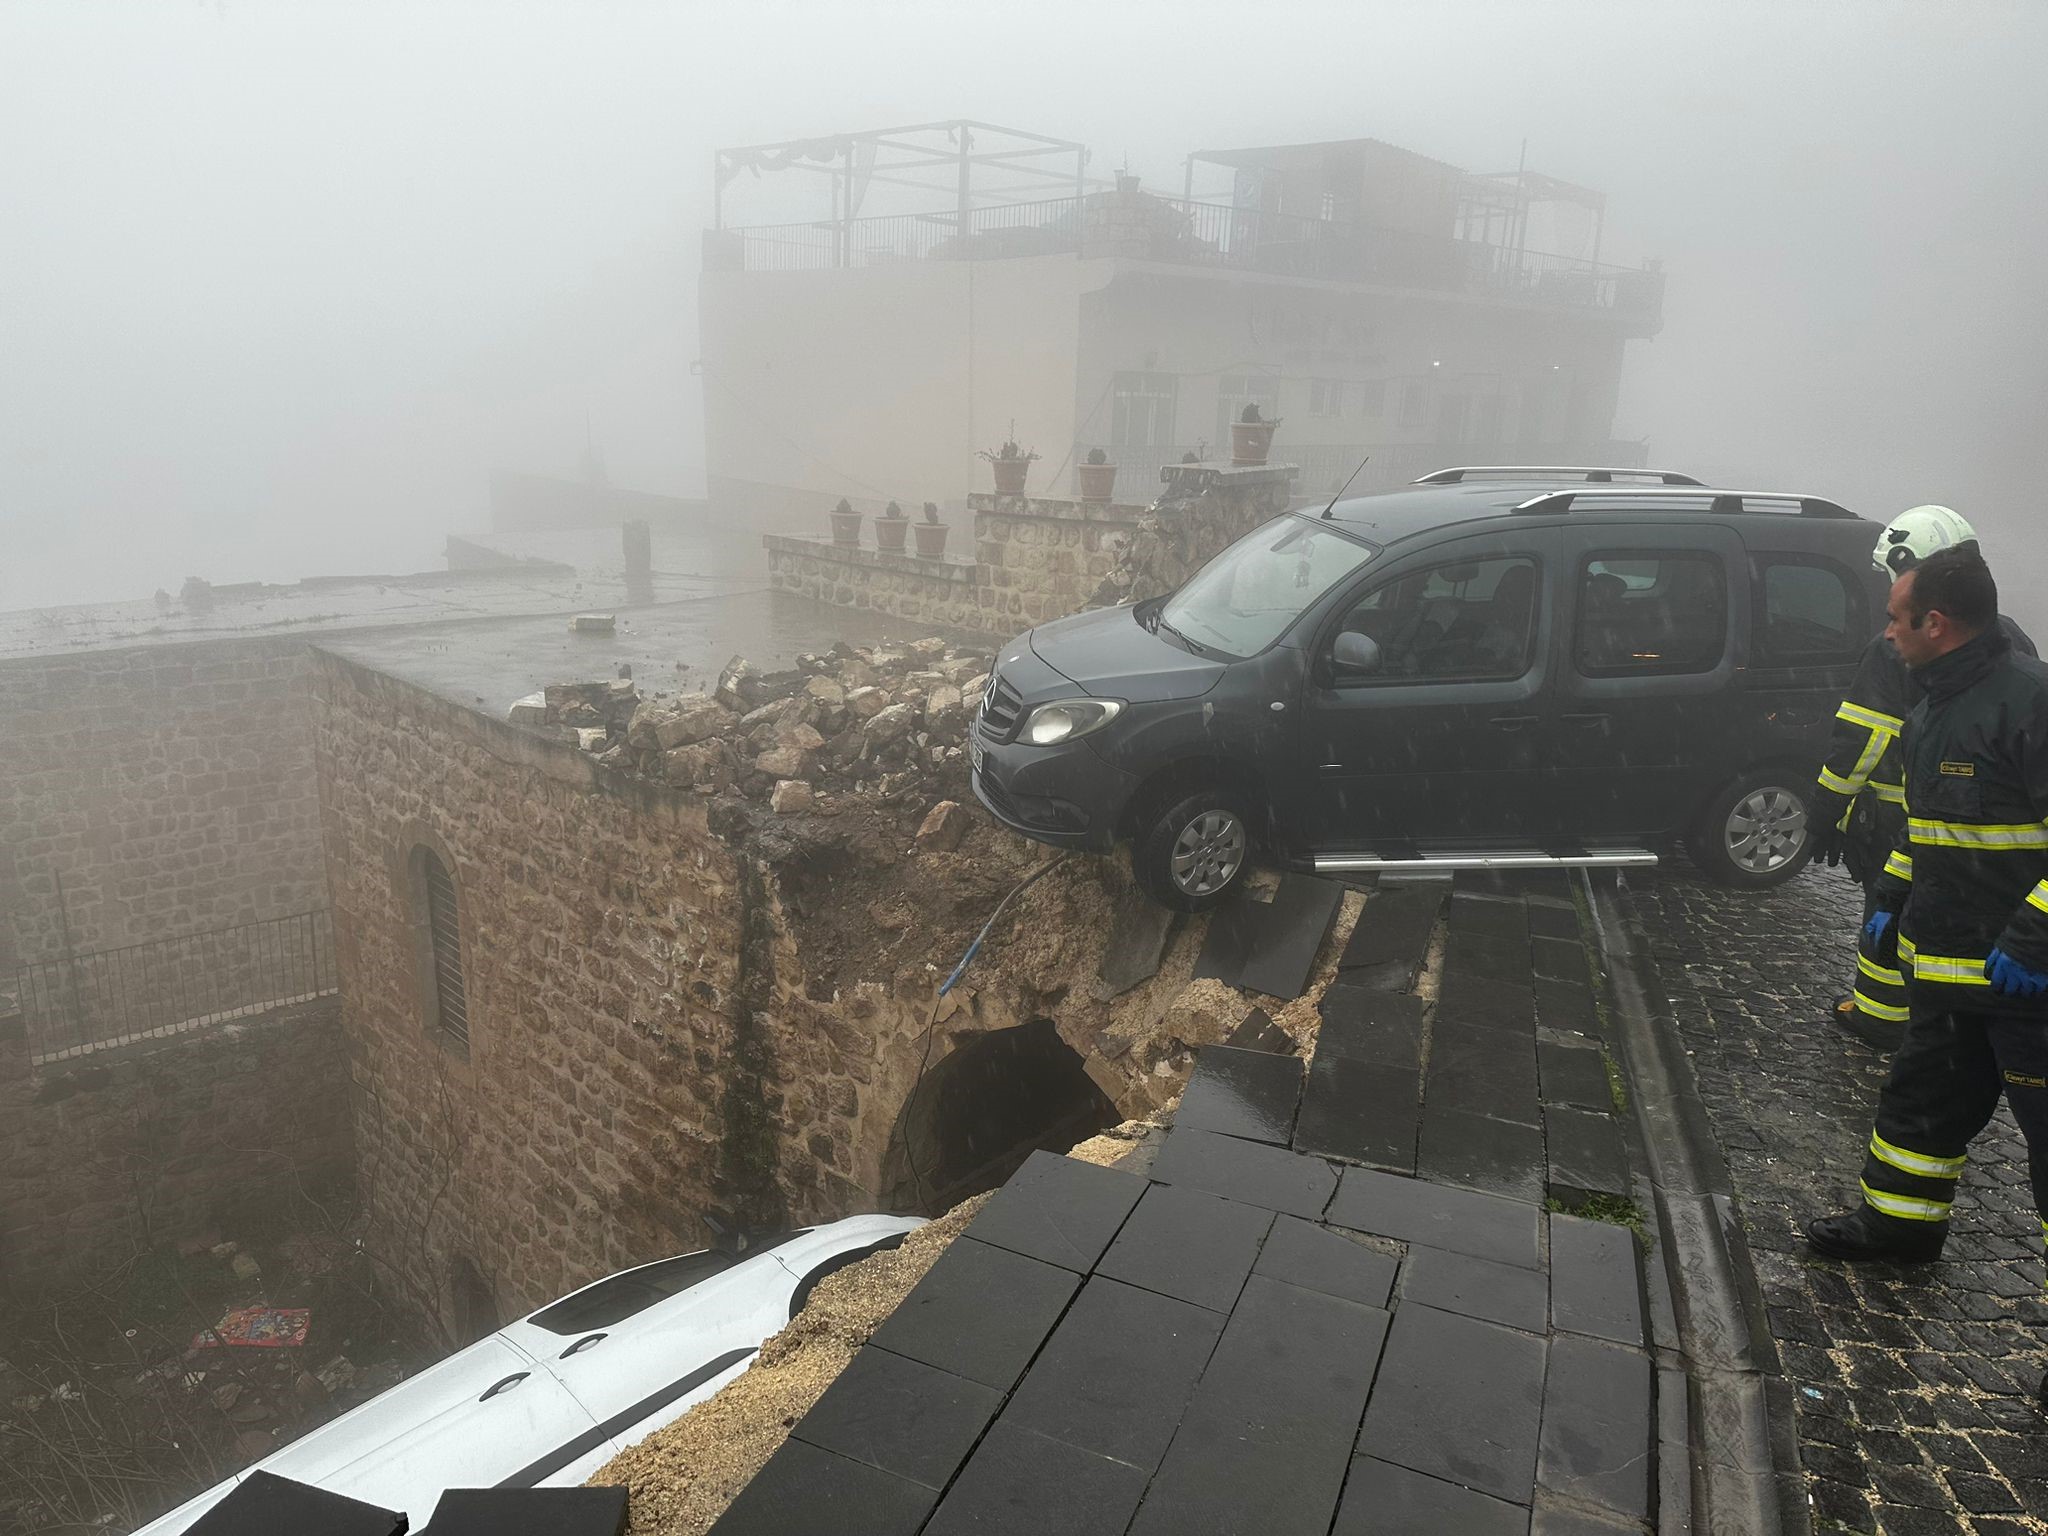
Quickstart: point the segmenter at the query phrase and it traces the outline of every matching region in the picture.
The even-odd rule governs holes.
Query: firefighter
[[[1815,860],[1841,867],[1865,890],[1864,925],[1876,911],[1875,890],[1886,857],[1904,824],[1904,790],[1897,743],[1904,719],[1918,699],[1918,690],[1889,638],[1880,633],[1864,651],[1855,680],[1838,712],[1812,815]],[[1859,944],[1855,987],[1835,1004],[1834,1021],[1870,1046],[1889,1054],[1903,1039],[1908,1012],[1904,978]],[[1873,552],[1873,565],[1895,580],[1936,551],[1976,540],[1972,526],[1951,508],[1925,504],[1904,511],[1885,528]],[[2009,640],[2031,657],[2033,642],[2012,621],[2000,618]]]
[[[1998,621],[1996,586],[1973,542],[1930,555],[1894,583],[1886,632],[1924,693],[1903,729],[1906,828],[1876,884],[1876,908],[1863,933],[1867,954],[1906,971],[1910,1018],[1881,1096],[1862,1174],[1862,1206],[1809,1223],[1811,1247],[1830,1258],[1925,1262],[1940,1256],[1968,1145],[1991,1118],[2003,1091],[2028,1142],[2036,1204],[2048,1213],[2048,668],[2015,652]]]

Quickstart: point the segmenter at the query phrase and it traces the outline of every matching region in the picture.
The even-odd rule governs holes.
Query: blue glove
[[[1863,930],[1863,938],[1866,944],[1875,949],[1880,947],[1885,943],[1887,931],[1895,920],[1895,913],[1881,910],[1873,913]]]
[[[2002,997],[2035,999],[2048,991],[2048,975],[2025,966],[1995,947],[1985,963],[1984,970],[1994,992]]]
[[[1863,949],[1872,961],[1887,969],[1899,969],[1897,915],[1890,911],[1881,910],[1873,913],[1862,931]]]

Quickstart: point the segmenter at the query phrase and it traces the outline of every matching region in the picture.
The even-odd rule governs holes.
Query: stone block
[[[918,829],[916,840],[919,846],[940,851],[950,851],[958,847],[969,823],[969,812],[958,802],[947,800],[933,806]]]
[[[777,782],[771,793],[770,802],[771,810],[778,814],[795,814],[810,810],[814,802],[812,786],[807,782],[800,780],[782,780]]]

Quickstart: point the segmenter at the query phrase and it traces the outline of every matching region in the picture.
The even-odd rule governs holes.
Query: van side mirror
[[[1381,649],[1374,639],[1360,632],[1343,631],[1335,639],[1332,654],[1333,669],[1340,675],[1368,676],[1380,671],[1383,658]]]

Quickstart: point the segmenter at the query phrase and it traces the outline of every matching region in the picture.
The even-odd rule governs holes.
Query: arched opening
[[[1034,1149],[1061,1151],[1122,1119],[1114,1104],[1088,1076],[1079,1055],[1060,1038],[1051,1020],[1035,1019],[1023,1025],[976,1036],[931,1067],[908,1098],[895,1127],[883,1166],[883,1199],[888,1208],[936,1214],[967,1197],[1002,1184]]]

